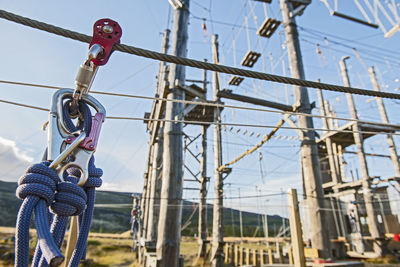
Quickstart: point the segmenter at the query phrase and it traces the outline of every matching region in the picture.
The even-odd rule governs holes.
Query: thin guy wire
[[[275,126],[271,125],[243,124],[245,123],[221,123],[201,121],[179,120],[157,119],[144,118],[136,117],[110,116],[106,116],[105,119],[118,120],[146,121],[170,122],[173,123],[182,123],[198,125],[211,125],[232,126],[244,127],[263,128],[275,128]],[[293,127],[281,126],[281,129],[297,130],[306,131],[319,131],[332,132],[349,133],[372,134],[372,135],[379,134],[387,135],[400,136],[400,134],[395,133],[383,132],[361,131],[341,130],[318,128],[313,128]],[[10,104],[12,105],[44,111],[50,112],[50,110],[46,108],[9,101],[0,99],[0,103]]]
[[[322,83],[304,80],[265,73],[242,69],[216,64],[190,59],[170,55],[122,44],[115,44],[113,48],[118,51],[127,53],[139,56],[167,62],[201,69],[236,75],[275,82],[313,88],[317,88],[325,90],[371,96],[394,99],[400,99],[400,94],[361,89],[336,85]],[[0,17],[11,21],[58,35],[79,41],[89,43],[91,42],[92,37],[87,35],[76,32],[45,23],[34,20],[11,13],[4,10],[0,10]]]
[[[90,91],[90,93],[97,94],[113,96],[151,100],[172,102],[188,104],[193,104],[201,106],[211,106],[221,108],[229,108],[234,109],[255,111],[275,113],[285,115],[294,115],[324,119],[332,119],[353,122],[365,123],[383,126],[400,127],[397,124],[383,123],[368,121],[361,120],[350,118],[335,117],[329,116],[324,116],[316,114],[299,113],[297,112],[281,111],[266,109],[248,107],[242,106],[228,105],[216,103],[184,100],[171,99],[156,97],[152,97],[136,95],[128,94],[116,93],[100,91]],[[0,83],[35,87],[51,89],[58,90],[66,87],[35,84],[11,81],[0,80]]]

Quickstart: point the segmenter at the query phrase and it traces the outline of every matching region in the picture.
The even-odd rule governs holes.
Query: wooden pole
[[[257,259],[258,251],[257,249],[253,249],[252,258],[252,263],[254,267],[260,266],[259,265]]]
[[[289,217],[291,240],[293,251],[293,258],[295,267],[306,267],[305,260],[304,251],[303,236],[301,223],[298,203],[297,190],[295,189],[288,189],[288,194]]]
[[[224,228],[223,221],[223,184],[222,173],[217,169],[222,163],[221,129],[220,122],[221,122],[220,109],[215,107],[214,112],[214,121],[218,124],[214,124],[214,192],[215,198],[213,208],[213,232],[212,255],[211,259],[213,267],[223,267],[223,232]],[[217,103],[221,102],[217,94],[220,89],[220,84],[219,73],[213,71],[213,100]],[[218,35],[213,35],[212,39],[213,63],[219,63],[218,40]]]
[[[199,244],[198,258],[203,258],[206,256],[207,242],[207,205],[206,201],[207,195],[207,185],[208,181],[207,172],[207,133],[208,125],[202,125],[201,128],[202,144],[201,148],[200,171],[200,192],[199,215],[199,219],[198,228],[199,236],[198,240]],[[205,93],[207,89],[207,72],[205,69],[203,72],[203,89]]]
[[[392,135],[388,134],[387,137],[387,141],[389,145],[390,157],[393,163],[395,171],[397,177],[400,177],[400,165],[398,156],[394,140]],[[382,97],[381,98],[377,97],[376,99],[378,106],[382,122],[385,123],[389,123],[389,121]],[[375,91],[380,91],[380,87],[376,77],[376,73],[375,72],[374,67],[371,66],[368,70],[369,72],[371,81],[373,85]]]
[[[360,167],[362,174],[362,180],[363,194],[367,216],[368,226],[371,236],[375,239],[373,243],[373,247],[374,251],[378,257],[382,255],[382,242],[380,241],[381,235],[378,226],[377,216],[376,215],[373,204],[373,195],[371,191],[370,180],[366,158],[364,151],[363,136],[359,133],[360,129],[359,123],[356,121],[353,125],[353,135],[355,143],[357,147],[357,152],[359,160]],[[341,71],[344,85],[350,87],[350,82],[349,78],[346,64],[345,60],[350,57],[343,57],[340,62]],[[358,119],[355,105],[354,100],[352,94],[346,93],[347,100],[350,114],[352,119]]]
[[[166,110],[165,119],[171,121],[164,124],[164,138],[162,183],[160,207],[160,215],[158,227],[157,248],[157,257],[160,267],[175,267],[179,266],[181,229],[182,205],[183,177],[183,151],[182,128],[183,126],[181,122],[171,122],[174,120],[183,120],[184,103],[172,102],[168,101],[166,104]],[[182,6],[174,9],[174,24],[172,46],[171,54],[177,56],[186,58],[187,52],[188,28],[189,20],[189,0],[181,0]],[[184,84],[185,80],[185,67],[181,65],[171,64],[169,74],[169,83],[171,87],[168,93],[167,98],[171,100],[184,100],[185,95],[183,91],[175,87],[175,83]]]
[[[269,264],[273,264],[274,262],[273,258],[272,249],[268,249],[268,260]]]
[[[150,178],[149,199],[148,218],[146,230],[146,239],[149,241],[157,241],[157,230],[159,218],[160,207],[161,187],[162,181],[161,177],[162,173],[163,147],[163,127],[160,127],[158,136],[154,145],[154,152],[152,168],[152,172]]]
[[[323,202],[323,193],[321,181],[321,177],[319,159],[317,146],[315,140],[315,132],[312,130],[304,130],[300,136],[301,146],[301,159],[304,178],[304,186],[309,212],[309,220],[308,220],[312,244],[312,246],[320,251],[322,257],[327,258],[331,256],[329,239],[328,234],[328,224],[322,211],[324,207]],[[305,79],[299,40],[295,18],[290,15],[293,6],[289,0],[280,0],[281,7],[286,36],[291,74],[293,78]],[[312,109],[309,100],[307,88],[299,86],[293,86],[296,100],[295,106],[298,107],[298,112],[310,114]],[[313,129],[314,127],[312,118],[298,115],[298,126],[301,128]]]
[[[251,253],[251,252],[250,248],[246,248],[245,255],[246,255],[245,259],[245,263],[246,265],[250,265]]]
[[[261,266],[265,264],[266,264],[266,259],[264,249],[260,249],[259,252],[260,264]]]
[[[335,161],[332,144],[331,138],[327,137],[329,138],[325,138],[326,147],[327,151],[330,169],[330,174],[332,178],[332,180],[335,185],[341,182],[340,181],[340,180],[336,166]],[[323,90],[319,89],[317,91],[319,103],[320,103],[320,107],[321,115],[325,117],[327,116],[325,104],[322,91]],[[330,129],[327,118],[322,118],[323,124],[323,128],[326,129]]]
[[[239,215],[240,227],[240,240],[242,244],[243,241],[243,223],[242,214],[241,205],[239,205],[239,213],[240,217]],[[239,202],[240,200],[240,188],[238,188],[239,196]]]
[[[150,175],[151,171],[152,157],[154,146],[150,143],[147,161],[147,169],[145,173],[144,174],[144,184],[142,196],[141,201],[141,212],[140,217],[139,232],[139,236],[140,242],[145,236],[146,238],[147,226],[147,222],[149,193]],[[141,241],[140,243],[140,250],[141,248]],[[139,259],[140,263],[141,261],[141,257]],[[142,253],[139,253],[140,257]]]
[[[161,125],[160,128],[153,127],[151,131],[158,131],[156,134],[157,137],[154,144],[149,144],[154,147],[154,153],[152,161],[152,170],[149,178],[150,182],[149,193],[149,203],[147,225],[146,229],[147,231],[146,236],[147,240],[156,242],[157,238],[157,231],[159,215],[160,205],[161,181],[162,167],[163,145],[163,128]],[[156,96],[159,96],[162,89],[165,85],[167,78],[167,67],[166,62],[160,61],[158,74],[157,81]],[[163,35],[163,39],[161,49],[161,53],[167,54],[169,45],[169,40],[170,30],[166,29]],[[153,106],[154,108],[156,103],[155,102]]]

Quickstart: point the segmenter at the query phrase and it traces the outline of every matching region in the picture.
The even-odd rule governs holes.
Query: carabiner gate
[[[49,166],[55,169],[61,181],[64,181],[63,176],[66,170],[71,167],[79,168],[82,177],[79,177],[78,185],[83,185],[86,181],[88,177],[88,169],[89,161],[93,154],[96,148],[102,124],[106,115],[106,110],[96,99],[89,95],[83,95],[80,101],[83,101],[96,110],[96,113],[92,121],[92,126],[88,137],[84,131],[73,133],[69,132],[64,122],[64,112],[63,108],[64,100],[73,98],[74,90],[70,89],[61,89],[53,94],[50,113],[48,133],[48,137],[47,160],[53,163]]]

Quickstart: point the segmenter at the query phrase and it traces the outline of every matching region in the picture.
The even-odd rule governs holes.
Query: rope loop
[[[51,206],[51,211],[55,214],[61,216],[76,216],[81,214],[85,210],[87,198],[86,194],[82,188],[76,184],[69,182],[62,182],[57,185],[57,192],[55,195],[55,202]]]
[[[26,174],[21,177],[18,182],[19,185],[16,192],[17,198],[24,199],[29,196],[36,196],[40,198],[45,200],[48,206],[53,203],[57,183],[59,179],[56,172],[48,167],[49,163],[47,162],[43,162],[41,163],[32,165],[27,169]]]
[[[85,188],[91,188],[100,187],[102,184],[102,179],[100,178],[103,174],[103,173],[102,169],[98,168],[95,167],[95,161],[94,157],[92,157],[89,162],[89,177],[88,179],[84,185]]]
[[[63,119],[66,126],[70,132],[75,132],[79,130],[84,130],[87,136],[90,134],[91,127],[92,123],[92,117],[90,109],[88,105],[83,101],[79,101],[79,112],[80,114],[77,125],[75,125],[70,116],[70,106],[72,102],[72,99],[70,99],[64,103],[63,108]]]

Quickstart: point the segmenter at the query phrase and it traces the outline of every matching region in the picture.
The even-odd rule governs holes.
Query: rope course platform
[[[257,32],[258,35],[263,37],[270,38],[275,32],[281,23],[281,21],[270,18],[266,18],[266,19],[262,25],[260,27]]]
[[[231,77],[231,78],[228,83],[229,85],[238,86],[241,84],[244,79],[243,77],[235,76]]]
[[[317,144],[324,144],[326,139],[330,138],[333,142],[341,144],[343,149],[351,145],[355,145],[354,137],[352,131],[353,127],[357,122],[353,121],[345,124],[337,129],[337,131],[332,131],[325,134],[321,136],[321,138],[317,140]],[[377,125],[370,123],[358,122],[362,136],[363,140],[364,140],[375,135],[374,133],[376,132],[376,134],[384,132],[389,133],[387,134],[394,133],[400,131],[400,126],[396,127],[394,125],[388,126]]]
[[[250,67],[250,68],[254,66],[254,65],[257,61],[261,55],[262,54],[252,51],[248,51],[243,59],[241,63],[242,66]]]

